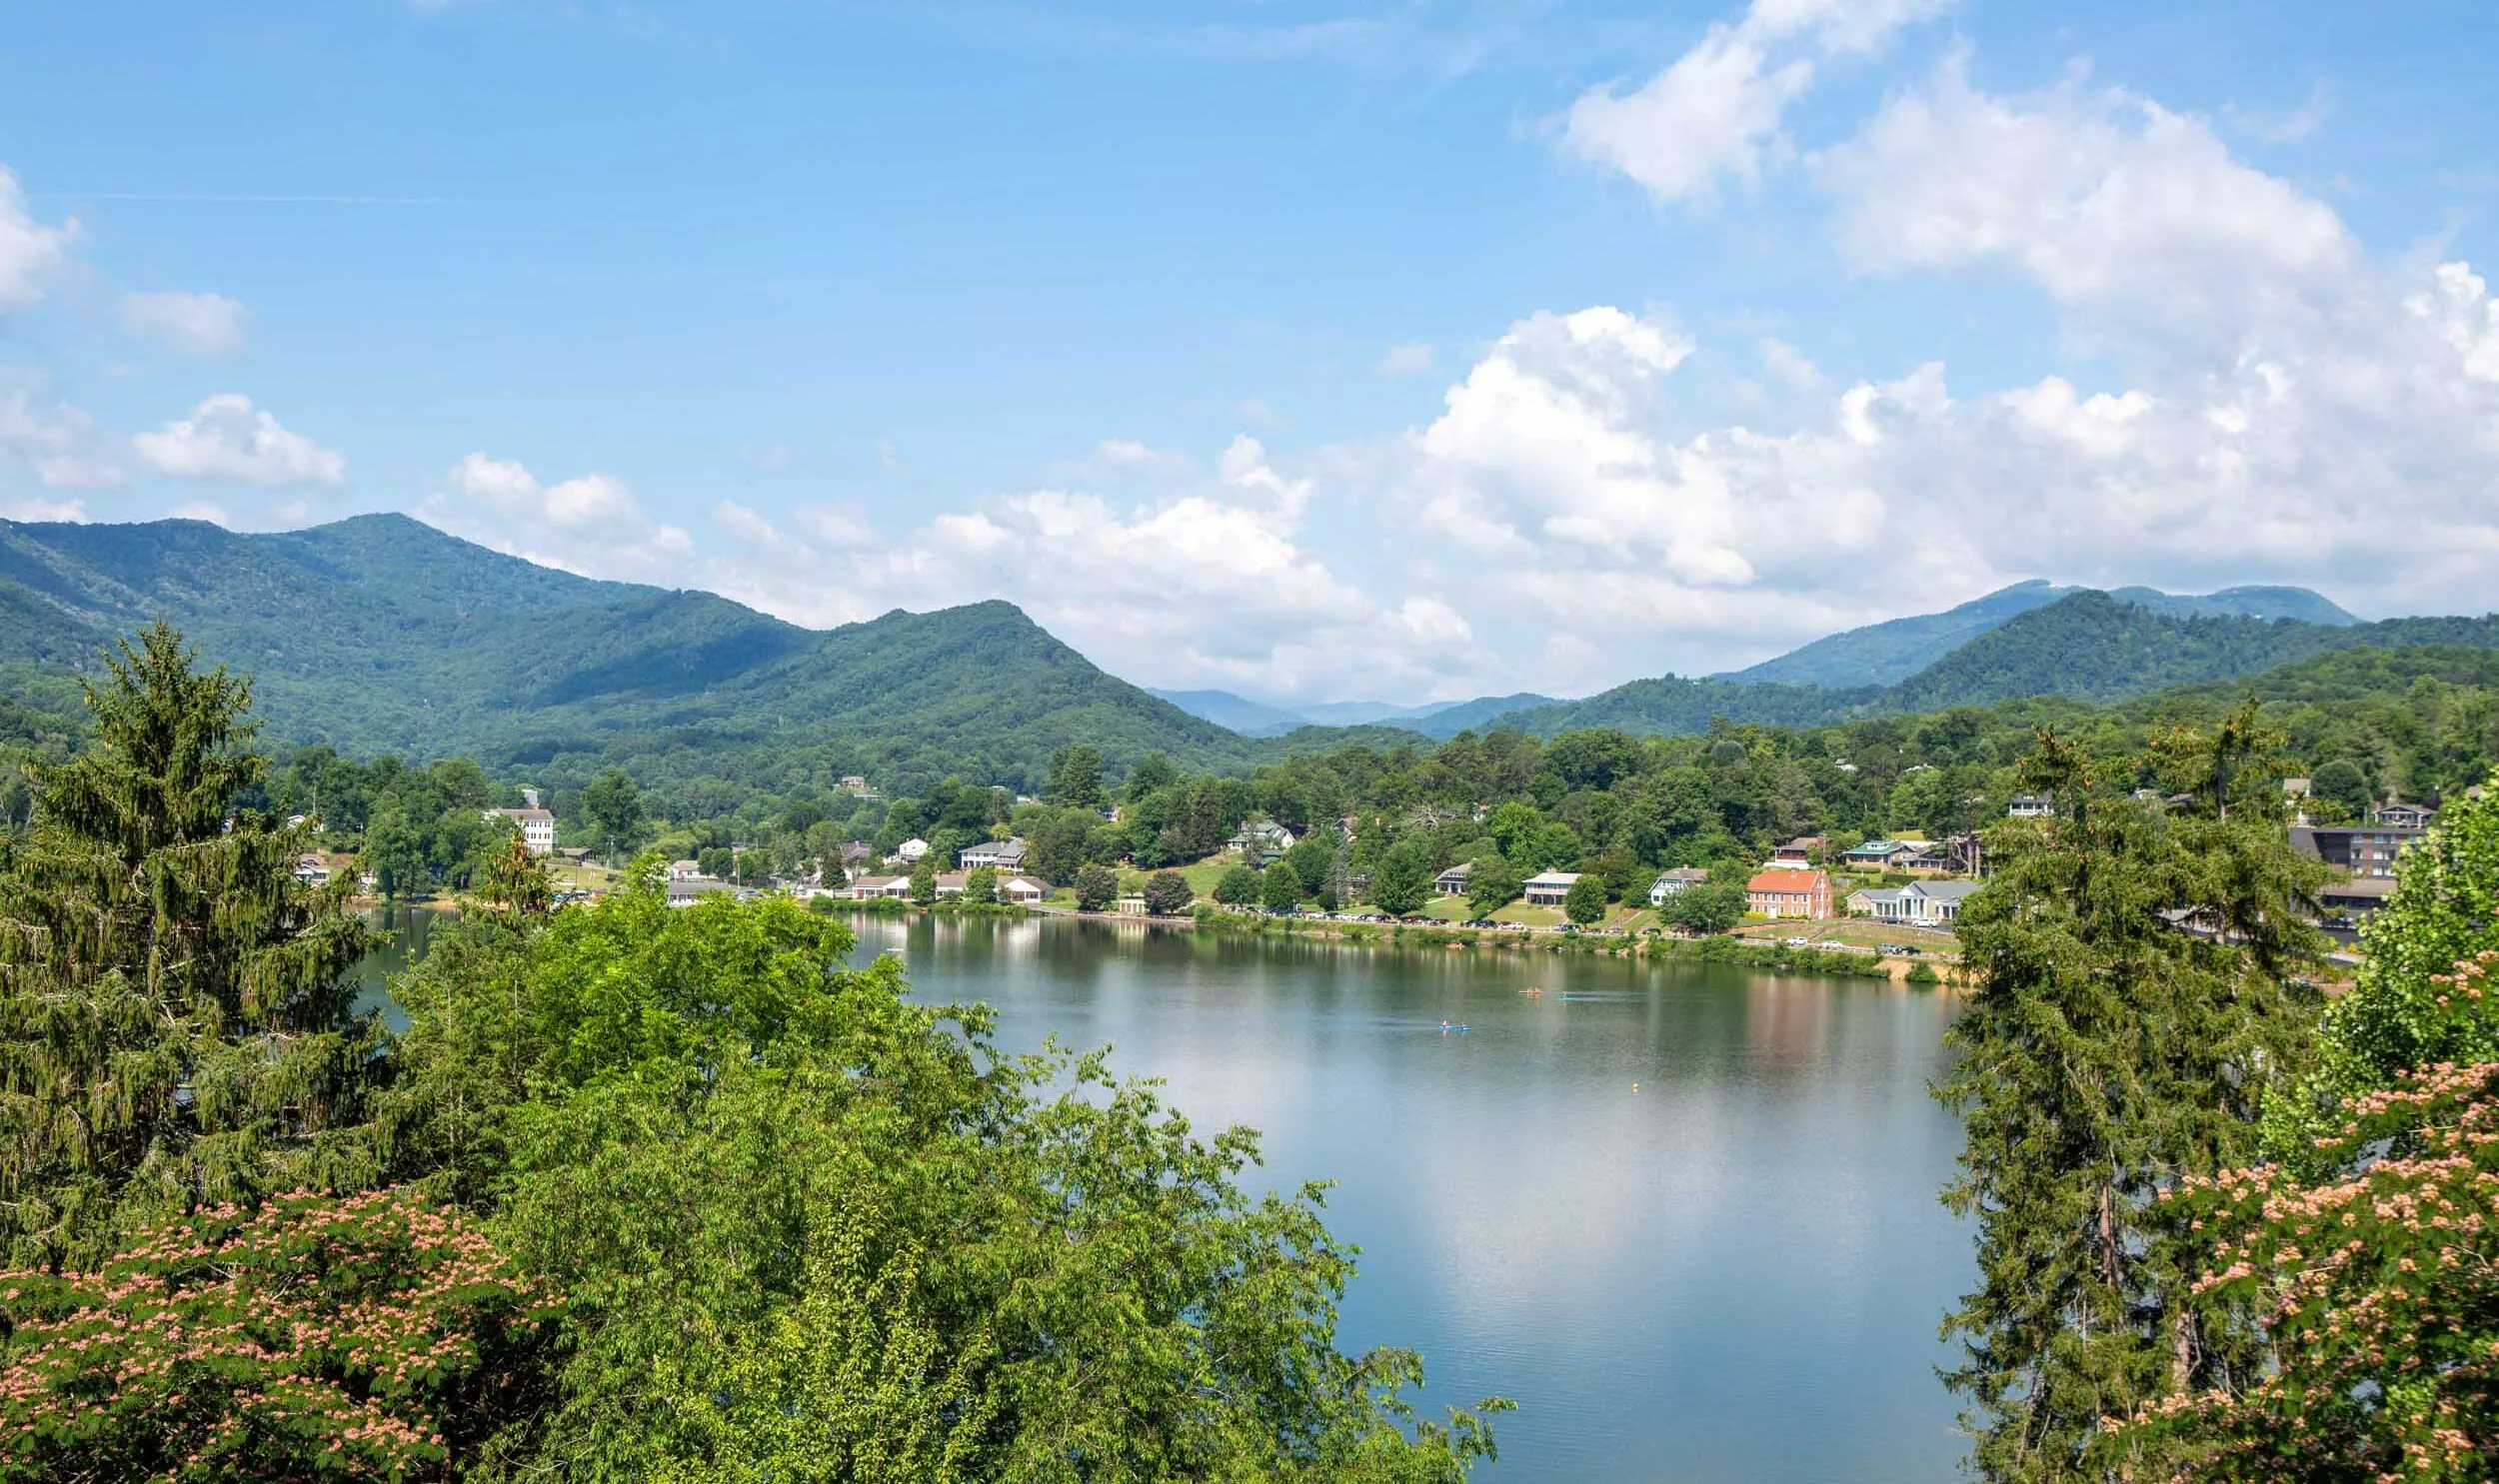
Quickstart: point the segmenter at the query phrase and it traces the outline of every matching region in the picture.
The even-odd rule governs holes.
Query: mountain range
[[[1375,702],[1318,703],[1287,709],[1256,702],[1220,690],[1173,691],[1153,690],[1149,692],[1191,714],[1248,737],[1279,737],[1306,727],[1409,726],[1460,708],[1496,708],[1480,715],[1496,715],[1501,703],[1544,704],[1551,698],[1538,697],[1491,699],[1406,706]]]
[[[901,790],[947,775],[1031,787],[1061,745],[1093,743],[1116,771],[1151,750],[1194,768],[1230,769],[1349,742],[1408,742],[1501,724],[1542,736],[1594,726],[1641,733],[1701,731],[1715,720],[1801,726],[2046,695],[2103,703],[2175,687],[2232,683],[2341,651],[2424,652],[2416,663],[2340,666],[2336,679],[2476,669],[2470,653],[2499,650],[2499,618],[2422,618],[2363,623],[2304,589],[2236,589],[2199,597],[2020,584],[1946,612],[1852,630],[1731,676],[1644,679],[1574,702],[1527,694],[1415,709],[1360,702],[1288,711],[1217,692],[1152,693],[1107,674],[1004,601],[884,617],[827,631],[805,630],[711,594],[586,579],[495,553],[399,515],[371,515],[290,533],[240,534],[191,520],[121,525],[0,524],[0,704],[36,717],[74,714],[77,680],[113,640],[162,615],[215,660],[253,675],[265,739],[280,747],[323,742],[351,755],[472,756],[500,771],[577,784],[604,766],[626,764],[649,785],[758,787],[854,772]]]
[[[2020,616],[2088,590],[2033,580],[2015,584],[1938,614],[1907,617],[1828,636],[1782,656],[1722,677],[1734,681],[1848,688],[1891,685],[1908,679],[1962,646]],[[2327,627],[2350,626],[2358,620],[2314,591],[2288,587],[2238,587],[2206,595],[2173,595],[2140,586],[2109,591],[2109,597],[2169,618],[2242,617],[2291,620]]]
[[[1198,766],[1242,766],[1254,744],[1104,673],[1007,603],[992,602],[811,632],[713,595],[586,579],[503,556],[398,515],[371,515],[295,532],[246,536],[193,520],[130,525],[0,524],[0,688],[46,711],[75,710],[74,676],[116,637],[164,615],[210,658],[254,676],[256,710],[273,744],[327,743],[348,754],[471,755],[493,765],[576,779],[609,763],[629,763],[646,781],[787,769],[792,761],[901,786],[939,771],[1016,785],[1037,780],[1053,748],[1085,741],[1121,762],[1156,748]]]

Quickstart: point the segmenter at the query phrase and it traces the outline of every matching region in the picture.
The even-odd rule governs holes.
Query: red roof
[[[1756,873],[1748,883],[1748,891],[1789,894],[1805,894],[1828,887],[1828,877],[1821,870],[1801,870],[1790,868],[1769,868]]]

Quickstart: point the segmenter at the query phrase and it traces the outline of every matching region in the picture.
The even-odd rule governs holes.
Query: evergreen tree
[[[0,885],[0,1232],[13,1261],[51,1263],[101,1254],[124,1226],[291,1186],[352,1187],[377,1173],[376,1154],[361,1127],[378,1030],[354,1011],[351,970],[378,938],[349,908],[353,871],[313,890],[292,875],[318,822],[289,827],[238,804],[261,781],[265,759],[248,749],[250,685],[223,670],[197,673],[177,633],[161,622],[107,658],[107,676],[84,687],[97,738],[91,749],[65,764],[33,768],[34,826]]]
[[[1944,1378],[1966,1401],[1972,1465],[1982,1479],[2027,1481],[2114,1476],[2129,1444],[2105,1430],[2149,1401],[2206,1386],[2259,1360],[2246,1332],[2193,1310],[2183,1277],[2208,1259],[2211,1237],[2164,1218],[2157,1199],[2181,1180],[2247,1161],[2255,1149],[2258,1103],[2269,1081],[2303,1064],[2316,1002],[2295,977],[2316,945],[2304,916],[2323,869],[2290,851],[2277,818],[2278,790],[2253,764],[2267,748],[2250,710],[2211,737],[2171,736],[2121,777],[2098,778],[2063,741],[2044,733],[2024,783],[2055,798],[2055,818],[2001,827],[1993,852],[1998,872],[1960,915],[1958,932],[1976,984],[1948,1038],[1960,1057],[1937,1095],[1964,1118],[1967,1142],[1946,1204],[1977,1219],[1980,1285],[1946,1321],[1965,1356]],[[2186,805],[2145,806],[2126,795],[2142,770],[2195,791]]]
[[[1099,806],[1103,798],[1101,779],[1103,760],[1101,751],[1093,746],[1079,744],[1060,748],[1052,758],[1046,796],[1051,804],[1064,808],[1091,810]]]

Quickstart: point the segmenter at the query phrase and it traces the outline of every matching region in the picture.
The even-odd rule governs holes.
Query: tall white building
[[[522,838],[531,853],[543,856],[552,854],[556,846],[556,820],[551,811],[542,807],[488,809],[483,813],[487,819],[508,818],[518,825]]]

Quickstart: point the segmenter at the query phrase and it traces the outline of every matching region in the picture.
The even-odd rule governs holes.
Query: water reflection
[[[358,965],[359,992],[355,1002],[357,1010],[379,1009],[386,1025],[395,1032],[406,1029],[407,1017],[389,993],[390,981],[424,958],[433,932],[457,919],[456,912],[403,903],[389,903],[365,910],[361,915],[390,935],[388,941]]]
[[[1499,1479],[1926,1480],[1948,1476],[1957,1452],[1948,1403],[1933,1380],[1935,1321],[1969,1275],[1966,1237],[1936,1202],[1958,1135],[1923,1087],[1942,1067],[1947,998],[1878,981],[1821,980],[1595,957],[1330,947],[1280,938],[1219,937],[1092,922],[861,918],[862,950],[898,952],[919,997],[995,1004],[1004,1048],[1027,1049],[1051,1032],[1076,1045],[1116,1044],[1115,1068],[1159,1075],[1201,1128],[1239,1121],[1262,1130],[1271,1181],[1335,1178],[1330,1224],[1365,1247],[1364,1272],[1344,1306],[1349,1341],[1412,1343],[1431,1361],[1435,1404],[1499,1389],[1525,1405],[1504,1427]]]

